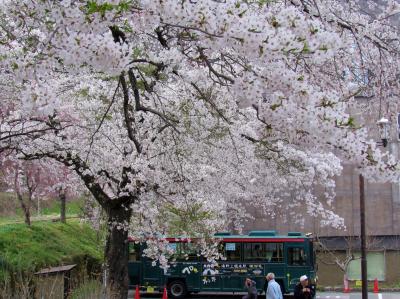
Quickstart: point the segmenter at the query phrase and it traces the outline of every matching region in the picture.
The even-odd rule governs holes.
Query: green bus
[[[142,256],[143,245],[130,242],[129,263],[128,267],[129,271],[130,287],[140,286],[141,290],[149,292],[162,291],[166,286],[170,297],[177,299],[185,298],[188,293],[209,292],[243,292],[245,278],[249,277],[255,281],[259,290],[263,288],[266,274],[270,272],[274,273],[283,293],[293,292],[295,286],[299,281],[300,275],[306,275],[314,280],[316,273],[315,254],[313,248],[313,239],[296,232],[290,232],[286,235],[277,235],[275,231],[252,231],[247,235],[232,235],[228,233],[219,233],[214,236],[220,240],[220,250],[226,258],[213,265],[204,258],[198,255],[192,243],[183,239],[178,241],[174,238],[166,238],[176,253],[176,261],[171,263],[171,266],[166,273],[158,266],[152,266],[152,260]]]

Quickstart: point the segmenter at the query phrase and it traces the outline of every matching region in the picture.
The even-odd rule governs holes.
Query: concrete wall
[[[322,286],[339,287],[343,286],[343,276],[344,274],[337,265],[335,265],[332,257],[330,254],[318,252],[317,256],[318,272],[318,284]],[[391,285],[391,286],[400,284],[400,251],[385,251],[385,280],[383,283],[386,285]],[[345,251],[338,251],[333,254],[342,260],[345,256]],[[354,288],[355,282],[350,282],[350,286]],[[372,282],[370,282],[370,286],[372,287]]]
[[[386,254],[386,282],[391,284],[395,284],[399,285],[400,283],[400,252],[398,251],[387,251]]]
[[[335,265],[331,255],[322,253],[318,253],[317,256],[318,272],[317,270],[318,280],[318,285],[334,287],[335,286],[339,286],[343,285],[343,276],[344,274],[337,265]],[[334,252],[336,256],[341,259],[345,257],[345,252]]]

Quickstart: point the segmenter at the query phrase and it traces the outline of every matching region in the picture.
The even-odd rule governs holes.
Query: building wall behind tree
[[[346,256],[346,251],[333,251],[335,252],[327,253],[319,252],[317,256],[318,272],[318,284],[327,287],[343,287],[344,272],[335,264],[334,257],[344,260]],[[385,264],[384,266],[385,272],[384,286],[389,287],[398,287],[400,280],[400,251],[396,250],[389,250],[385,251],[378,251],[384,254]],[[350,288],[356,288],[356,282],[354,279],[349,281]],[[373,277],[369,283],[369,287],[373,288]],[[369,270],[373,273],[373,268]],[[370,276],[374,276],[372,273]]]
[[[248,222],[245,228],[245,232],[252,230],[277,230],[281,235],[291,231],[299,231],[305,233],[312,232],[315,236],[324,237],[344,236],[360,236],[360,209],[359,174],[356,167],[350,164],[344,164],[342,175],[336,178],[336,197],[332,206],[333,210],[344,219],[346,229],[336,229],[332,227],[322,227],[319,219],[307,215],[305,211],[296,210],[296,214],[300,212],[305,219],[303,225],[295,224],[286,206],[275,210],[276,217],[265,216],[260,209],[252,208],[249,212],[254,216],[254,220]],[[382,240],[388,240],[394,236],[400,238],[400,199],[399,184],[385,183],[373,183],[365,181],[366,225],[366,232],[369,237],[381,236]],[[385,251],[385,276],[384,283],[388,286],[400,285],[400,245],[398,244]],[[343,286],[343,273],[338,266],[321,262],[321,258],[327,259],[323,252],[317,252],[319,284],[323,286]],[[394,140],[389,145],[390,151],[399,157],[398,152],[398,141]],[[375,244],[374,250],[385,250],[385,245]],[[345,255],[344,251],[339,251],[334,254]],[[322,194],[323,190],[316,190],[316,194]],[[355,282],[349,284],[354,288]]]
[[[338,236],[359,235],[360,231],[359,188],[359,177],[357,169],[351,165],[344,165],[343,171],[341,176],[336,178],[336,197],[332,204],[332,208],[339,216],[344,217],[345,229],[341,228],[337,229],[329,226],[324,227],[319,224],[321,219],[308,216],[305,211],[296,210],[296,213],[303,213],[304,223],[300,224],[296,223],[291,217],[288,212],[287,207],[276,208],[276,217],[265,216],[260,209],[254,208],[249,208],[249,212],[253,215],[254,219],[246,223],[244,230],[246,232],[253,230],[274,229],[281,233],[285,233],[290,231],[312,232],[316,235],[321,236]],[[365,188],[366,218],[366,226],[367,235],[400,235],[400,207],[399,184],[384,183],[373,183],[365,181]],[[317,190],[316,192],[321,194],[321,190]]]

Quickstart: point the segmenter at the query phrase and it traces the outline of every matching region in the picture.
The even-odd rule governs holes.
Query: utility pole
[[[359,178],[360,200],[360,220],[361,242],[361,266],[362,288],[362,299],[368,299],[368,289],[367,270],[366,247],[366,234],[365,211],[365,200],[364,183],[364,179],[362,175],[363,174],[359,174]]]
[[[367,268],[366,245],[366,232],[365,209],[365,200],[364,179],[362,174],[360,172],[359,177],[360,204],[360,221],[361,255],[361,267],[362,289],[362,299],[368,299],[368,291]],[[390,123],[389,120],[383,117],[376,123],[378,124],[381,137],[381,142],[377,142],[378,145],[382,145],[384,147],[388,146],[389,132],[389,127]]]

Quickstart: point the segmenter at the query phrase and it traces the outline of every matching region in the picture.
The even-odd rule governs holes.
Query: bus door
[[[305,275],[309,275],[310,269],[309,262],[309,258],[310,258],[307,254],[307,249],[304,242],[300,243],[286,243],[285,245],[286,265],[287,263],[286,270],[286,279],[287,279],[285,284],[292,290],[299,281],[300,276]]]
[[[269,242],[264,244],[265,248],[264,271],[264,277],[269,273],[275,273],[275,279],[281,286],[283,292],[285,292],[285,288],[284,288],[286,276],[285,270],[284,255],[284,248],[283,243],[279,242]]]
[[[257,289],[260,290],[263,288],[265,281],[265,273],[264,275],[265,269],[267,256],[266,247],[266,243],[260,242],[247,242],[243,244],[243,259],[245,268],[242,277],[242,286],[244,283],[244,278],[249,277],[256,282]]]
[[[128,269],[129,281],[129,285],[134,286],[139,285],[141,284],[141,280],[142,266],[140,255],[140,244],[136,244],[130,241],[129,246],[129,252]]]
[[[244,291],[244,281],[246,277],[246,273],[243,272],[242,251],[242,243],[223,243],[221,249],[222,252],[226,259],[225,261],[221,261],[219,271],[221,275],[222,285],[222,291]]]

